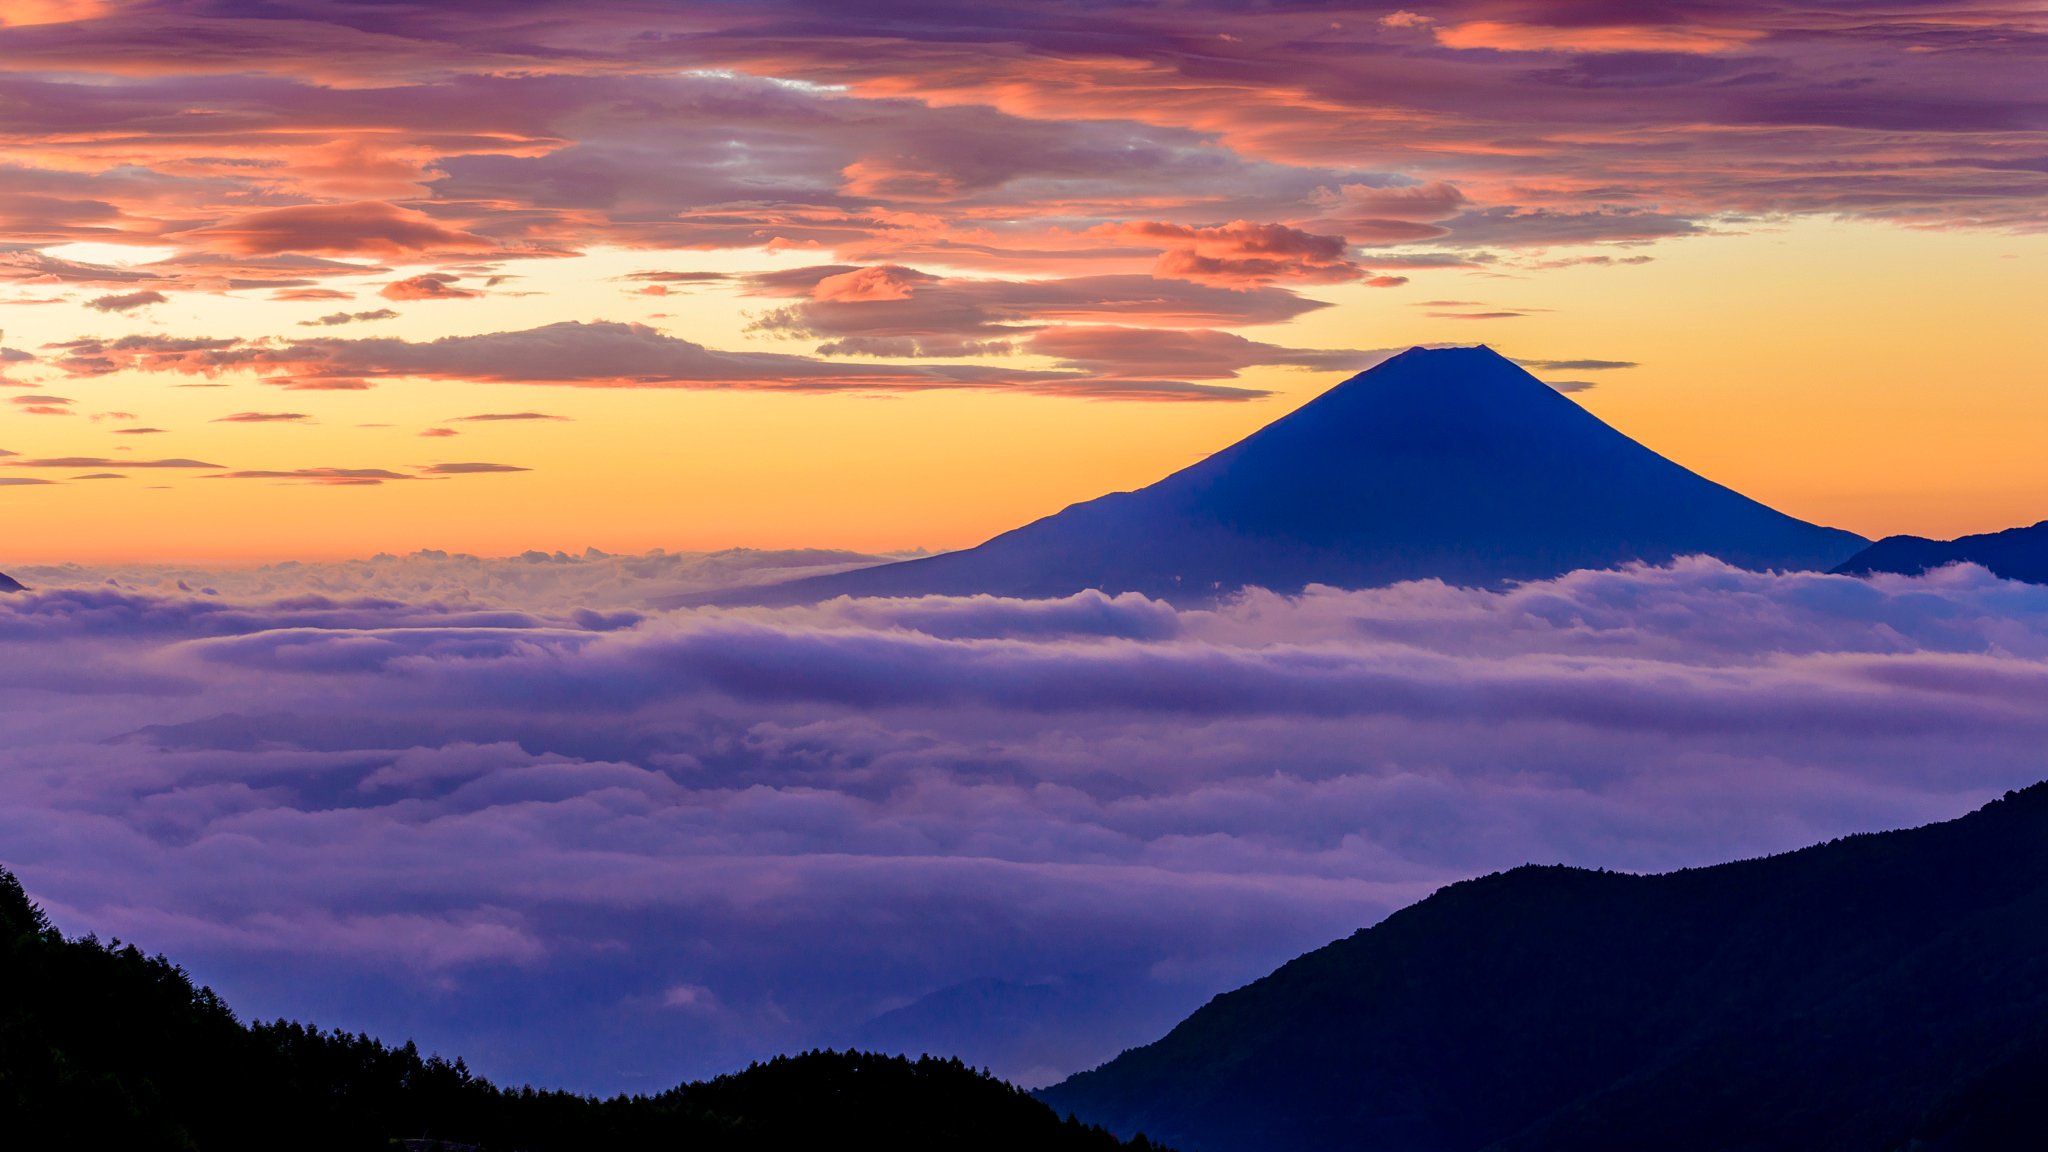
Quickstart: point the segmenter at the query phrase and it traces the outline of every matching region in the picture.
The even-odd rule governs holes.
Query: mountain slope
[[[1409,350],[1357,376],[1231,447],[1143,489],[1087,501],[965,551],[784,585],[722,602],[799,602],[841,595],[991,594],[1054,597],[1093,587],[1190,601],[1251,585],[1290,592],[1314,582],[1358,588],[1429,576],[1469,585],[1548,577],[1575,569],[1704,552],[1750,568],[1827,568],[1866,543],[1851,533],[1806,524],[1698,476],[1629,439],[1496,353],[1480,348]]]
[[[1941,541],[1906,535],[1886,537],[1862,551],[1835,569],[1838,574],[1861,575],[1884,572],[1914,575],[1952,563],[1976,563],[2002,578],[2038,584],[2048,584],[2048,520],[2035,525]]]
[[[62,937],[28,899],[13,876],[0,869],[0,1112],[7,1132],[47,1134],[36,1147],[363,1150],[393,1147],[399,1139],[426,1141],[423,1146],[504,1149],[697,1149],[706,1152],[760,1152],[851,1147],[1008,1152],[1113,1152],[1128,1147],[1102,1131],[1065,1121],[1023,1092],[954,1061],[823,1052],[778,1058],[739,1073],[649,1096],[596,1100],[566,1093],[499,1089],[463,1067],[370,1039],[280,1022],[243,1027],[209,990],[195,988],[181,969],[129,947]]]
[[[23,592],[27,590],[25,586],[4,573],[0,573],[0,594]]]
[[[1040,1094],[1055,1107],[1116,1130],[1143,1130],[1193,1152],[1401,1148],[1404,1152],[1664,1150],[1862,1150],[2015,1148],[2014,1132],[2048,1132],[2048,785],[2038,785],[1949,824],[1849,838],[1782,856],[1650,877],[1535,866],[1451,886],[1373,927],[1298,959],[1246,988],[1218,997],[1162,1039]]]

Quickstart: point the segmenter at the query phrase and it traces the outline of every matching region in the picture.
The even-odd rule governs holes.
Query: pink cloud
[[[429,273],[414,276],[385,285],[378,293],[382,297],[397,301],[460,299],[478,298],[482,293],[455,286],[460,277],[447,274]]]
[[[1351,259],[1343,236],[1313,234],[1276,224],[1258,224],[1241,220],[1224,225],[1199,227],[1156,222],[1133,223],[1104,227],[1103,234],[1165,248],[1154,265],[1155,276],[1234,286],[1264,285],[1274,280],[1292,280],[1316,283],[1336,283],[1360,279],[1365,271]]]
[[[239,254],[307,253],[396,257],[425,253],[480,253],[493,251],[499,246],[484,238],[443,224],[421,212],[378,201],[337,204],[315,204],[257,211],[173,235],[173,239],[202,244]]]

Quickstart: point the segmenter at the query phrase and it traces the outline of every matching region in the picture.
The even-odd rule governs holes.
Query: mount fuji
[[[1627,437],[1490,348],[1411,349],[1365,371],[1247,438],[1148,487],[1086,501],[963,551],[704,598],[714,603],[806,603],[838,596],[993,595],[1049,598],[1093,588],[1192,603],[1254,585],[1288,593],[1315,584],[1362,588],[1433,576],[1460,585],[1492,585],[1638,561],[1663,562],[1684,554],[1709,554],[1745,568],[1828,570],[1868,543],[1858,535],[1801,521],[1695,474]]]

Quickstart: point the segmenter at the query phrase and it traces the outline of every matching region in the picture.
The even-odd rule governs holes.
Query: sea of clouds
[[[0,599],[0,856],[62,925],[165,951],[243,1010],[417,1039],[494,1077],[596,1090],[649,1090],[794,1047],[847,1043],[953,1052],[1028,1082],[1043,1082],[1155,1037],[1202,1000],[1458,879],[1531,861],[1659,870],[1783,850],[1838,835],[1949,818],[2048,772],[2048,591],[1959,566],[1916,578],[1751,573],[1702,559],[1483,591],[1423,582],[1364,592],[1253,593],[1206,611],[1139,598],[842,600],[804,609],[658,610],[679,591],[761,571],[850,562],[845,557],[754,553],[706,569],[704,557],[411,557],[226,572],[61,567],[16,571],[34,591]]]

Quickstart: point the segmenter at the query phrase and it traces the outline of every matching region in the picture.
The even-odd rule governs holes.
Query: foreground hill
[[[760,1152],[851,1147],[1009,1152],[1110,1152],[1129,1147],[1102,1131],[1064,1121],[1022,1091],[952,1061],[824,1052],[781,1058],[708,1082],[684,1085],[659,1095],[600,1101],[565,1093],[501,1089],[450,1063],[372,1040],[284,1022],[243,1027],[223,1003],[166,960],[90,939],[67,939],[51,927],[12,875],[0,870],[0,1112],[11,1135],[41,1131],[48,1139],[36,1147],[233,1149],[383,1149],[402,1139],[434,1147],[505,1149],[688,1149],[697,1152]]]
[[[1459,884],[1206,1005],[1163,1039],[1040,1094],[1058,1109],[1200,1152],[1385,1149],[1407,1152],[1596,1152],[1612,1150],[1795,1152],[1957,1152],[2041,1146],[2048,1137],[2048,785],[2036,785],[1956,821],[1903,832],[1856,836],[1782,856],[1649,877],[1534,866]]]
[[[844,595],[994,594],[1029,597],[1065,595],[1091,588],[1191,601],[1251,585],[1292,592],[1314,582],[1356,588],[1430,577],[1480,586],[1702,552],[1750,568],[1825,569],[1838,564],[1867,543],[1857,535],[1796,520],[1691,472],[1626,437],[1489,348],[1411,349],[1353,378],[1242,441],[1147,488],[1088,501],[964,551],[715,598],[726,603],[804,602]]]
[[[1834,570],[1839,574],[1862,575],[1880,572],[1914,575],[1952,563],[1972,563],[1982,566],[2001,578],[2048,585],[2048,520],[2036,525],[1942,541],[1907,535],[1889,536],[1866,548]]]

